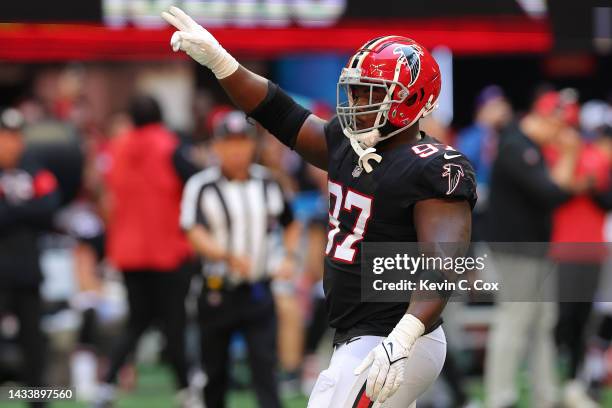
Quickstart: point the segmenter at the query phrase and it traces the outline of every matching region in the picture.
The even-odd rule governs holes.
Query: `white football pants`
[[[446,340],[443,328],[439,327],[432,332],[419,338],[416,342],[408,359],[405,374],[405,382],[385,403],[381,404],[376,402],[372,403],[365,395],[365,382],[367,378],[368,370],[357,376],[353,372],[371,350],[381,343],[384,337],[374,336],[360,336],[353,339],[347,344],[343,344],[335,348],[328,368],[320,373],[309,400],[308,408],[412,408],[416,406],[416,399],[430,387],[441,372],[446,357]]]

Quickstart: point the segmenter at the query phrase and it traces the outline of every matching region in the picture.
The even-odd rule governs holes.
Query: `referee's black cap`
[[[243,135],[249,137],[255,137],[257,133],[256,127],[248,121],[244,112],[236,110],[226,112],[219,112],[213,120],[213,138],[218,140],[231,136]]]

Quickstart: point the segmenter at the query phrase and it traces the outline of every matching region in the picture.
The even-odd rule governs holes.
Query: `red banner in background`
[[[490,17],[390,21],[380,22],[347,22],[328,28],[291,27],[283,28],[216,28],[210,30],[229,51],[239,56],[268,57],[306,52],[331,52],[350,53],[369,39],[383,35],[395,34],[413,38],[429,47],[444,45],[450,48],[456,55],[514,53],[542,53],[551,50],[553,41],[548,23],[544,20],[538,20],[525,17],[499,17]],[[171,52],[169,45],[172,29],[112,28],[96,24],[16,24],[0,24],[0,59],[15,61],[102,60],[157,60],[183,56]]]

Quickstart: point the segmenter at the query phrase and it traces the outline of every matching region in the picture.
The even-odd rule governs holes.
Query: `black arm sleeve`
[[[257,121],[281,142],[292,149],[294,148],[299,131],[311,112],[297,103],[277,85],[270,81],[268,83],[268,92],[264,100],[248,115]]]

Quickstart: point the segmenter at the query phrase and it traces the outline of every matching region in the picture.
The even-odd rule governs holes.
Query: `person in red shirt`
[[[601,140],[583,140],[580,145],[574,174],[577,183],[590,186],[588,191],[577,195],[556,209],[553,215],[553,223],[551,242],[557,243],[551,247],[551,256],[558,264],[559,318],[556,330],[557,342],[561,350],[566,352],[568,357],[567,383],[564,388],[563,401],[566,406],[595,407],[596,405],[585,392],[585,387],[577,378],[585,353],[585,334],[599,282],[602,263],[608,256],[605,245],[596,245],[604,242],[604,224],[606,212],[598,202],[596,197],[609,189],[610,183],[611,157]],[[548,146],[545,152],[546,159],[551,166],[558,160],[558,152],[554,146]],[[563,131],[577,134],[575,127],[568,127]],[[571,123],[575,126],[579,125],[577,115]]]
[[[606,103],[600,102],[604,110],[594,122],[588,113],[594,102],[586,102],[581,111],[581,126],[585,139],[581,147],[575,172],[578,182],[588,183],[592,186],[590,192],[578,195],[557,209],[554,215],[552,241],[558,243],[553,255],[559,263],[559,279],[560,315],[557,330],[558,344],[568,353],[568,381],[564,389],[564,402],[566,406],[593,407],[598,406],[587,393],[587,385],[582,381],[580,372],[585,356],[586,329],[593,311],[593,300],[601,289],[602,271],[602,264],[609,257],[604,230],[606,214],[611,208],[609,197],[611,190],[612,153],[611,134],[610,119],[606,119]],[[555,153],[553,149],[548,156],[549,161],[555,161]]]
[[[113,140],[110,147],[110,168],[106,178],[107,196],[105,200],[107,207],[107,246],[109,261],[122,272],[128,295],[129,315],[126,329],[118,341],[111,355],[111,361],[98,397],[97,406],[108,406],[114,398],[114,386],[118,372],[136,345],[139,338],[152,323],[159,321],[167,343],[167,348],[180,394],[184,401],[189,398],[187,368],[184,350],[185,313],[184,300],[190,283],[192,251],[179,226],[180,204],[184,180],[197,170],[185,171],[189,166],[182,153],[178,137],[163,125],[160,107],[153,98],[146,96],[136,96],[131,103],[129,113],[134,124],[134,128]]]

